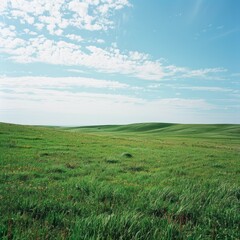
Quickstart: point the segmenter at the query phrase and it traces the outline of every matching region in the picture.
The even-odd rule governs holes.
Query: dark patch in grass
[[[161,208],[152,209],[150,212],[150,214],[154,216],[154,217],[163,218],[163,217],[168,219],[168,220],[170,219],[175,222],[181,225],[185,225],[189,223],[190,222],[194,224],[197,222],[196,216],[192,213],[188,212],[183,212],[174,214],[169,212],[167,208],[163,207]]]
[[[24,182],[30,179],[30,176],[26,174],[21,174],[23,175],[19,175],[18,178],[19,180]]]
[[[75,169],[79,167],[75,164],[73,163],[67,163],[65,166],[70,169]]]
[[[83,194],[87,196],[89,196],[91,192],[91,191],[90,187],[86,184],[82,184],[80,185],[76,185],[76,189],[82,193]]]
[[[175,194],[171,192],[165,192],[164,194],[163,192],[162,199],[165,201],[167,201],[171,203],[175,203],[179,201],[179,197]]]
[[[174,174],[176,176],[186,176],[187,174],[186,170],[182,169],[170,169],[169,172]]]
[[[8,222],[7,226],[8,225],[7,235],[7,239],[13,239],[13,226],[14,224],[13,219],[9,219]]]
[[[38,154],[41,156],[39,157],[50,156],[50,153],[45,152],[43,153]]]
[[[146,170],[145,169],[145,168],[141,166],[133,166],[126,169],[129,171],[138,172]]]
[[[38,173],[34,173],[33,176],[35,178],[43,178],[44,176]]]
[[[238,201],[239,199],[240,201],[240,188],[238,189],[233,190],[232,195],[236,197]]]
[[[154,209],[150,211],[151,215],[152,215],[156,217],[161,218],[165,215],[166,215],[168,211],[167,208],[156,208],[158,209]]]
[[[60,167],[55,167],[57,168],[48,169],[48,173],[64,173],[67,171],[65,169]]]
[[[28,140],[32,141],[33,139],[33,141],[38,140],[42,140],[42,138],[36,137],[19,137],[16,139]]]
[[[187,174],[188,173],[184,170],[180,169],[181,170],[178,170],[175,172],[177,176],[186,176]]]
[[[111,159],[109,159],[105,161],[108,163],[113,164],[119,163],[119,160]]]
[[[174,222],[175,220],[178,224],[182,225],[185,225],[189,223],[189,222],[196,223],[196,220],[193,213],[185,212],[187,213],[180,213],[176,215],[173,216]]]
[[[39,137],[34,137],[36,138],[29,138],[29,140],[43,140],[43,139]]]
[[[126,152],[125,152],[121,154],[122,157],[131,158],[134,156],[130,153]]]
[[[50,179],[58,181],[59,180],[63,180],[64,178],[64,177],[57,175],[53,175],[49,177],[51,178]]]

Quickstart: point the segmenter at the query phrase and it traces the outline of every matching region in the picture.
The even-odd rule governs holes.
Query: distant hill
[[[69,131],[94,132],[111,133],[115,132],[129,134],[133,133],[146,134],[152,134],[178,136],[188,136],[195,137],[193,136],[202,137],[227,138],[232,137],[236,138],[240,138],[240,124],[183,124],[161,123],[135,123],[137,124],[119,125],[103,125],[95,126],[77,127],[63,128]]]

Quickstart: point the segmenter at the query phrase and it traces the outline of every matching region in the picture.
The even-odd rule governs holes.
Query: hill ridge
[[[92,132],[113,133],[115,132],[129,134],[133,133],[152,134],[174,135],[187,136],[191,136],[198,135],[196,136],[215,137],[235,137],[240,138],[240,124],[189,124],[167,123],[132,123],[134,124],[118,125],[101,125],[91,126],[77,127],[63,128],[66,130],[71,131]]]

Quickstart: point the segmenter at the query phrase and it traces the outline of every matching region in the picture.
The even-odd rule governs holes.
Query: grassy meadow
[[[235,240],[240,239],[240,125],[190,125],[154,123],[148,124],[136,124],[120,126],[73,127],[66,128],[57,127],[25,126],[0,123],[0,239],[85,239],[89,240],[102,239],[141,239],[166,240],[174,239],[191,240],[204,239]]]

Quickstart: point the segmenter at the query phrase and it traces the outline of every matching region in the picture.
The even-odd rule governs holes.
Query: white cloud
[[[119,49],[113,47],[104,49],[94,46],[88,46],[87,48],[90,52],[90,54],[84,56],[84,61],[86,65],[92,67],[97,66],[97,69],[104,72],[113,73],[118,73],[125,74],[143,79],[152,80],[158,80],[164,77],[164,71],[162,67],[160,62],[156,61],[152,61],[146,57],[148,55],[142,54],[137,60],[132,54],[127,52],[122,54]]]
[[[143,79],[156,80],[161,79],[164,75],[164,73],[160,62],[150,60],[148,55],[135,52],[136,53],[131,52],[121,53],[119,49],[112,47],[104,49],[94,46],[88,46],[84,52],[81,48],[81,46],[63,41],[58,41],[50,40],[41,35],[34,38],[30,38],[28,41],[23,39],[13,38],[15,34],[14,31],[9,31],[6,27],[7,35],[0,35],[0,39],[4,44],[0,50],[1,51],[10,54],[12,60],[22,63],[33,62],[41,62],[53,64],[59,64],[75,66],[82,66],[94,69],[101,72],[125,74]],[[71,35],[69,37],[76,39],[77,36]],[[14,40],[18,42],[13,45]]]
[[[1,28],[0,35],[0,52],[7,53],[13,55],[17,54],[16,53],[16,49],[25,46],[26,41],[22,39],[17,37],[16,31],[14,27],[10,26],[8,26],[8,27],[3,24],[1,24],[0,27]]]
[[[186,85],[170,84],[160,83],[162,84],[156,83],[158,84],[151,84],[146,88],[150,89],[149,91],[156,89],[165,88],[171,88],[177,90],[181,89],[185,90],[198,91],[215,92],[218,92],[233,93],[237,91],[238,93],[238,90],[236,90],[229,88],[225,87],[209,86],[194,86]]]
[[[40,23],[35,23],[35,25],[34,25],[37,29],[38,30],[42,30],[44,26],[44,24]]]
[[[1,2],[0,0],[0,13],[3,13],[7,10],[8,6],[8,2],[10,1],[6,0],[2,0]]]
[[[34,36],[39,35],[37,33],[26,28],[22,30],[25,32],[23,33],[28,34]]]
[[[11,13],[11,18],[16,19],[20,19],[20,22],[23,24],[27,23],[28,24],[32,25],[35,21],[34,17],[29,15],[28,13],[20,10],[12,10]]]
[[[215,108],[202,99],[191,99],[169,98],[149,100],[145,100],[141,98],[131,97],[126,95],[84,92],[83,87],[94,89],[100,88],[109,89],[131,89],[130,85],[114,81],[80,77],[50,77],[28,76],[23,77],[0,77],[0,81],[1,97],[4,98],[10,98],[9,97],[17,99],[27,100],[56,101],[67,101],[65,102],[73,101],[84,98],[94,102],[98,101],[99,99],[103,99],[109,101],[108,104],[115,103],[144,104],[154,107],[159,106],[166,106],[173,109],[203,109],[207,110]],[[70,90],[74,88],[74,93]]]
[[[134,60],[140,60],[141,61],[148,60],[149,56],[150,55],[144,54],[136,51],[132,52],[134,51],[130,51],[129,54],[130,58]]]
[[[80,125],[101,124],[111,124],[137,122],[171,122],[176,121],[186,123],[202,123],[207,122],[211,114],[208,109],[213,109],[204,100],[178,99],[164,99],[160,101],[154,101],[148,102],[138,98],[110,94],[74,93],[50,91],[40,91],[35,91],[33,95],[26,94],[19,92],[10,94],[0,93],[1,103],[0,108],[2,113],[0,119],[0,121],[14,122],[28,124]],[[197,112],[200,108],[204,113],[200,114]],[[208,113],[208,118],[205,117]]]
[[[175,87],[178,89],[183,89],[197,91],[203,91],[218,92],[233,92],[234,90],[232,89],[220,87],[213,87],[197,86],[181,86],[179,87]]]
[[[154,104],[157,104],[167,106],[170,108],[179,109],[196,109],[211,110],[215,108],[215,106],[206,102],[206,100],[202,99],[191,99],[173,98],[168,98],[166,99],[161,99],[154,102]]]
[[[118,74],[122,74],[147,80],[156,80],[176,78],[191,78],[196,77],[206,79],[210,79],[215,77],[215,74],[224,72],[226,69],[216,68],[212,68],[193,70],[182,67],[177,67],[173,65],[165,66],[158,60],[152,60],[150,55],[135,51],[130,51],[122,52],[115,46],[107,48],[102,48],[91,45],[84,48],[80,45],[63,41],[58,41],[49,39],[42,35],[38,35],[37,37],[31,37],[27,40],[16,37],[16,30],[10,27],[3,26],[0,35],[0,51],[11,55],[10,59],[19,63],[38,62],[74,66],[81,66],[93,69],[101,72]],[[75,41],[83,41],[80,36],[72,34],[68,34],[66,37]],[[57,32],[53,27],[51,31]],[[29,34],[34,32],[29,31]],[[62,31],[58,33],[61,35]]]
[[[96,42],[101,44],[106,42],[102,39],[97,39]]]
[[[83,38],[81,36],[73,34],[69,34],[65,36],[71,40],[79,42],[83,41]]]
[[[14,25],[12,28],[12,26],[6,27],[2,22],[0,26],[1,27],[1,31],[0,33],[3,38],[14,37],[16,37],[16,33]]]
[[[89,3],[85,2],[81,2],[77,0],[75,0],[71,1],[68,5],[68,8],[72,11],[77,13],[80,16],[78,17],[86,18],[84,17],[88,16],[88,9]]]
[[[210,75],[212,74],[225,72],[228,70],[221,68],[206,68],[206,69],[190,70],[185,72],[182,77],[185,78],[183,77],[190,78],[194,77],[209,78],[214,78]]]
[[[97,30],[106,30],[114,27],[114,22],[110,19],[114,12],[126,7],[131,6],[127,0],[117,0],[113,1],[99,0],[71,0],[67,1],[61,0],[33,0],[29,1],[25,0],[1,0],[0,5],[0,11],[3,15],[13,19],[17,19],[23,24],[30,24],[35,26],[38,30],[42,29],[44,25],[51,35],[60,35],[60,29],[64,29],[68,26],[72,26],[78,28],[92,31]],[[71,18],[67,18],[66,15],[71,15]]]
[[[77,69],[67,69],[68,72],[81,73],[85,73],[85,71]]]
[[[30,90],[39,89],[64,89],[75,88],[79,87],[92,88],[118,89],[131,88],[128,84],[121,83],[116,81],[113,81],[98,79],[79,77],[60,77],[62,78],[56,77],[43,77],[27,76],[22,77],[0,77],[0,87],[6,89],[23,89],[20,91],[27,92]]]
[[[118,94],[97,93],[82,91],[71,91],[68,87],[75,86],[97,88],[126,88],[130,87],[121,83],[111,81],[81,78],[60,78],[38,77],[30,77],[12,78],[6,77],[0,79],[0,107],[1,113],[0,121],[15,122],[29,124],[48,124],[63,125],[72,124],[76,125],[116,123],[141,122],[147,121],[170,122],[177,118],[179,122],[199,122],[204,121],[204,117],[198,114],[199,110],[208,113],[216,107],[201,99],[194,99],[172,98],[147,100],[142,98]]]
[[[219,68],[193,69],[163,64],[163,60],[153,60],[150,55],[137,51],[121,51],[114,42],[111,47],[102,48],[92,45],[93,39],[86,40],[76,34],[68,33],[68,26],[78,31],[72,31],[77,33],[82,29],[91,31],[96,30],[106,30],[114,26],[112,18],[114,12],[126,7],[131,6],[128,0],[71,0],[67,1],[61,0],[34,0],[30,1],[24,0],[4,0],[0,8],[3,13],[3,17],[22,22],[25,33],[24,37],[18,33],[14,26],[1,25],[0,40],[0,52],[6,53],[10,55],[9,59],[19,63],[25,63],[38,62],[71,66],[84,67],[100,72],[115,74],[123,74],[132,77],[148,80],[156,80],[178,78],[193,78],[214,79],[215,76],[227,70]],[[104,39],[97,39],[95,36],[95,43],[104,43]],[[50,34],[56,36],[47,36],[46,31]]]
[[[166,66],[167,75],[170,77],[174,76],[176,78],[193,78],[212,79],[217,79],[221,80],[222,78],[218,76],[216,78],[215,74],[226,72],[228,70],[221,68],[213,68],[195,69],[191,69],[184,67],[180,67],[172,65],[168,65],[170,66]]]

